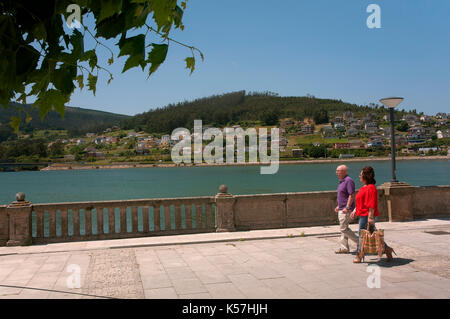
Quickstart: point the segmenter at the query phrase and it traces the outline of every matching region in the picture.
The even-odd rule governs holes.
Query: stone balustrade
[[[336,204],[336,191],[248,195],[235,195],[229,194],[226,186],[222,184],[216,196],[89,202],[35,204],[25,201],[24,193],[18,193],[15,202],[7,206],[0,206],[0,245],[10,246],[86,240],[95,240],[207,232],[235,231],[338,224],[337,215],[334,211]],[[401,183],[386,183],[378,188],[378,205],[380,213],[378,220],[401,221],[438,216],[450,216],[450,186],[417,187]]]

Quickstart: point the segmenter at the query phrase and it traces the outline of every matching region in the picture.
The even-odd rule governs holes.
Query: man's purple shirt
[[[337,196],[338,206],[339,210],[343,210],[347,205],[348,200],[349,196],[355,193],[355,184],[351,177],[347,176],[342,180],[340,180],[337,191]],[[354,210],[355,206],[355,201],[353,201],[350,207],[350,211]]]

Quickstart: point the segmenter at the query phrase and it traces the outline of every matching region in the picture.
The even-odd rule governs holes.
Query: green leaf
[[[76,29],[74,29],[73,33],[70,37],[70,42],[73,46],[72,53],[73,58],[77,59],[81,58],[84,52],[84,41],[82,33]]]
[[[151,52],[149,52],[147,62],[152,64],[151,65],[149,71],[149,76],[156,71],[159,66],[165,61],[167,55],[168,49],[168,45],[166,44],[158,44],[152,43],[153,48]]]
[[[177,0],[154,0],[151,2],[151,6],[153,13],[153,18],[156,22],[158,31],[160,31],[162,27],[168,23],[171,15],[177,4]]]
[[[15,116],[11,116],[10,126],[13,128],[16,134],[18,133],[21,121],[20,117]]]
[[[186,68],[191,70],[190,74],[192,74],[195,68],[195,58],[193,57],[188,57],[185,59],[186,63]]]
[[[88,84],[89,90],[93,91],[94,96],[96,92],[96,90],[97,76],[94,76],[94,75],[90,73],[88,77]]]
[[[38,98],[34,104],[39,107],[39,114],[42,121],[46,114],[53,109],[59,113],[64,119],[64,113],[65,105],[70,99],[70,94],[64,94],[60,91],[52,89],[41,92]]]
[[[140,65],[143,69],[146,65],[145,56],[145,34],[141,34],[136,36],[128,38],[122,38],[118,44],[120,48],[120,52],[118,57],[126,55],[130,55],[126,62],[122,71],[122,73],[133,67]]]
[[[108,65],[110,65],[114,63],[114,59],[112,55],[111,58],[108,59]]]
[[[98,60],[96,53],[97,52],[93,49],[92,49],[85,52],[80,60],[81,61],[89,61],[89,66],[91,67],[91,71],[93,71],[96,66],[97,66]]]
[[[46,40],[47,36],[47,34],[45,26],[43,22],[42,22],[35,25],[32,31],[32,33],[36,39],[41,40]]]
[[[77,76],[76,79],[78,83],[78,85],[81,91],[81,88],[82,90],[84,86],[83,75],[81,75],[81,74]]]
[[[65,65],[59,69],[55,70],[53,74],[53,81],[52,81],[56,88],[62,92],[64,94],[71,94],[74,89],[75,89],[75,85],[73,83],[73,70],[69,67]]]
[[[110,17],[117,13],[119,13],[122,7],[122,0],[100,0],[100,14],[98,19],[98,23],[105,19]]]

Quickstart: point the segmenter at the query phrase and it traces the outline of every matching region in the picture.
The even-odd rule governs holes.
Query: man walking
[[[339,165],[336,170],[336,174],[339,179],[339,185],[337,191],[337,200],[338,204],[334,211],[339,214],[338,215],[340,226],[341,235],[340,240],[340,248],[334,252],[338,254],[345,253],[349,253],[348,239],[351,239],[358,246],[358,236],[349,228],[350,216],[355,207],[355,184],[353,180],[347,175],[348,169],[346,165]]]

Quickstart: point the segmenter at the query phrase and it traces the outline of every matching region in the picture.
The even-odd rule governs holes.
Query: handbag
[[[371,234],[370,230],[370,223],[367,224],[367,229],[361,229],[361,252],[363,257],[366,254],[377,254],[381,258],[384,252],[385,245],[384,244],[384,230],[375,228]]]

